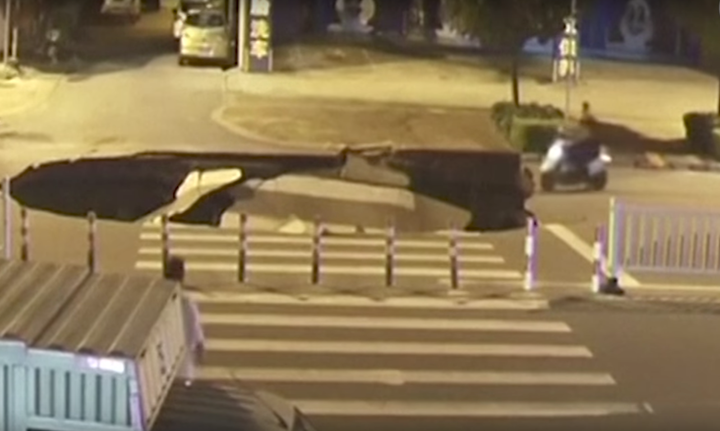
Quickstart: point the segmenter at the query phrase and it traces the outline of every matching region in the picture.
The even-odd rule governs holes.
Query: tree
[[[690,2],[682,2],[668,1],[667,5],[670,10],[670,14],[677,19],[680,26],[700,39],[700,66],[708,72],[713,74],[718,79],[718,96],[716,110],[720,116],[720,33],[718,0],[694,0]]]
[[[517,106],[520,102],[519,79],[520,63],[523,47],[530,38],[537,37],[543,42],[561,33],[564,27],[563,19],[571,13],[571,0],[446,0],[445,6],[447,15],[453,26],[461,33],[479,39],[484,47],[510,55],[510,68],[513,103]]]

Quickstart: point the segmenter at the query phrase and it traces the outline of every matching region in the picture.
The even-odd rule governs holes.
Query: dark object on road
[[[609,277],[605,283],[600,287],[600,293],[610,295],[623,296],[626,292],[620,287],[618,278],[614,277]]]
[[[185,261],[181,258],[177,256],[170,256],[166,264],[164,274],[164,278],[168,280],[174,281],[179,283],[183,283],[185,278]]]

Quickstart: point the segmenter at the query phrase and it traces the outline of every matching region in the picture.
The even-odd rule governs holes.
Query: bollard
[[[606,233],[604,226],[598,226],[595,231],[595,240],[593,248],[593,263],[592,286],[593,293],[600,293],[607,281],[607,275],[605,271],[606,263],[604,254],[604,246]]]
[[[458,266],[459,262],[458,255],[458,244],[457,233],[455,227],[451,225],[449,236],[449,253],[450,275],[450,282],[452,290],[458,289],[459,285],[459,270]]]
[[[386,253],[385,262],[385,287],[392,287],[394,284],[394,265],[395,243],[395,238],[396,234],[394,224],[390,222],[387,229],[386,234],[386,245],[385,249]]]
[[[527,220],[527,229],[525,249],[526,261],[526,269],[524,285],[525,290],[530,291],[535,290],[537,279],[537,245],[538,223],[534,217],[529,217]]]
[[[29,261],[30,257],[29,246],[29,219],[27,210],[24,206],[20,208],[21,225],[21,261]]]
[[[315,217],[312,241],[312,249],[311,272],[311,284],[316,285],[320,283],[321,247],[322,228],[322,224],[319,217]]]
[[[168,270],[168,264],[170,256],[170,246],[169,223],[168,217],[165,213],[161,217],[161,249],[162,268],[164,275]]]
[[[96,244],[96,216],[95,212],[91,211],[88,214],[88,252],[87,259],[88,267],[91,273],[95,273],[97,271]]]
[[[241,213],[239,216],[239,238],[238,261],[238,282],[242,283],[246,283],[246,277],[247,257],[248,253],[247,248],[248,244],[247,237],[247,214]]]
[[[10,181],[9,177],[4,177],[2,185],[3,210],[4,244],[3,242],[4,254],[4,258],[9,261],[12,257],[12,213],[11,198]]]

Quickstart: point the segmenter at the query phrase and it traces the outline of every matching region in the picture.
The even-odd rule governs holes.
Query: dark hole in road
[[[190,172],[234,168],[241,168],[243,175],[242,181],[271,179],[286,174],[295,173],[385,186],[406,188],[417,195],[428,196],[471,211],[472,218],[466,230],[497,230],[523,226],[525,217],[524,197],[516,182],[518,164],[505,157],[488,157],[483,160],[462,160],[462,155],[446,158],[445,162],[435,154],[406,152],[370,158],[341,153],[330,155],[285,155],[281,156],[216,154],[146,153],[126,157],[52,162],[27,169],[12,180],[12,197],[28,207],[71,216],[84,216],[93,210],[99,218],[123,221],[135,221],[161,209],[175,200],[175,193]],[[191,206],[173,217],[174,221],[219,225],[222,215],[238,200],[237,190],[232,189],[233,184],[224,184],[219,188],[198,197]]]

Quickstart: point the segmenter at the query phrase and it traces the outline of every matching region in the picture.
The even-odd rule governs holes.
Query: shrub
[[[558,119],[530,119],[517,117],[513,120],[508,138],[513,148],[523,152],[540,153],[544,153],[555,138],[559,126],[562,120]]]
[[[712,152],[711,154],[716,158],[720,158],[720,128],[715,128],[712,132],[711,137],[712,135]]]
[[[701,154],[711,155],[715,154],[715,150],[713,132],[718,126],[718,117],[716,113],[698,112],[689,112],[683,116],[683,122],[685,127],[686,137],[686,141],[690,151]]]
[[[542,105],[535,103],[525,104],[517,107],[511,102],[497,102],[491,108],[491,118],[496,126],[508,139],[513,147],[521,151],[528,151],[535,152],[544,151],[556,132],[557,127],[565,116],[561,110],[551,105]],[[522,122],[516,128],[515,125],[518,121]]]

